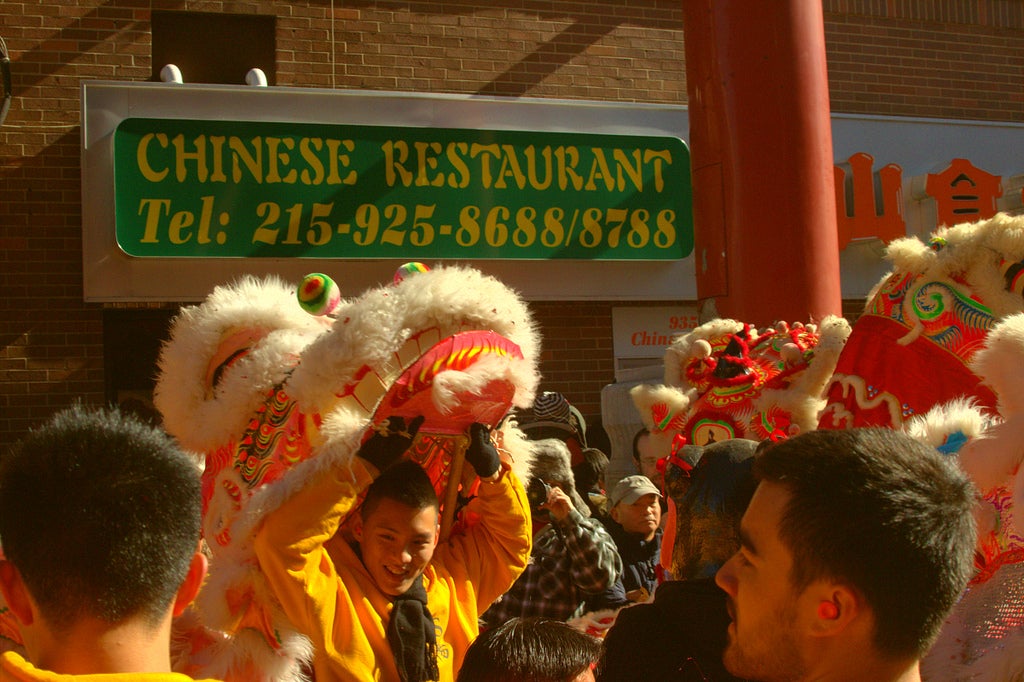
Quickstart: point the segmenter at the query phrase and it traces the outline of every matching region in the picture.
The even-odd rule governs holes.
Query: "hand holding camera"
[[[540,510],[547,501],[551,487],[546,482],[539,478],[535,477],[530,480],[527,489],[527,499],[532,510]]]
[[[545,510],[556,520],[564,520],[573,508],[571,498],[559,487],[549,485],[540,478],[532,478],[528,487],[527,495],[531,508],[534,512]]]

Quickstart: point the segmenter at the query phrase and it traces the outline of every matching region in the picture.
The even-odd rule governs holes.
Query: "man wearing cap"
[[[663,578],[659,563],[660,550],[662,538],[661,521],[661,493],[651,480],[642,475],[633,475],[621,479],[613,489],[609,499],[610,511],[606,526],[616,545],[623,565],[623,571],[617,583],[604,593],[587,601],[589,610],[616,608],[630,604],[646,602]]]

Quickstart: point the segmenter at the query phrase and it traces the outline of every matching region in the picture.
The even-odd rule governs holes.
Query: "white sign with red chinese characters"
[[[644,307],[616,307],[612,309],[613,345],[615,358],[662,358],[666,348],[675,337],[688,332],[699,325],[697,305],[680,305],[670,306]]]

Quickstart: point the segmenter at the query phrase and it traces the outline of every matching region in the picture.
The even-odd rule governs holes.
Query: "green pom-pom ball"
[[[320,273],[312,273],[305,276],[297,292],[297,297],[300,307],[308,313],[317,316],[329,315],[339,306],[341,298],[340,289],[330,276]]]

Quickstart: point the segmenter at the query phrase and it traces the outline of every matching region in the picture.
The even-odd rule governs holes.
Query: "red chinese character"
[[[1003,193],[1000,177],[977,168],[967,160],[958,158],[953,160],[947,168],[938,174],[928,174],[926,184],[926,193],[934,198],[937,204],[937,224],[949,226],[965,222],[971,222],[992,217],[997,212],[996,201]]]
[[[838,232],[840,250],[844,249],[852,239],[877,238],[887,243],[906,234],[906,228],[903,216],[902,185],[902,168],[895,164],[888,164],[878,171],[881,190],[881,202],[876,195],[873,173],[873,157],[865,153],[857,153],[848,158],[852,178],[849,184],[852,201],[848,202],[846,173],[840,165],[834,166]]]

